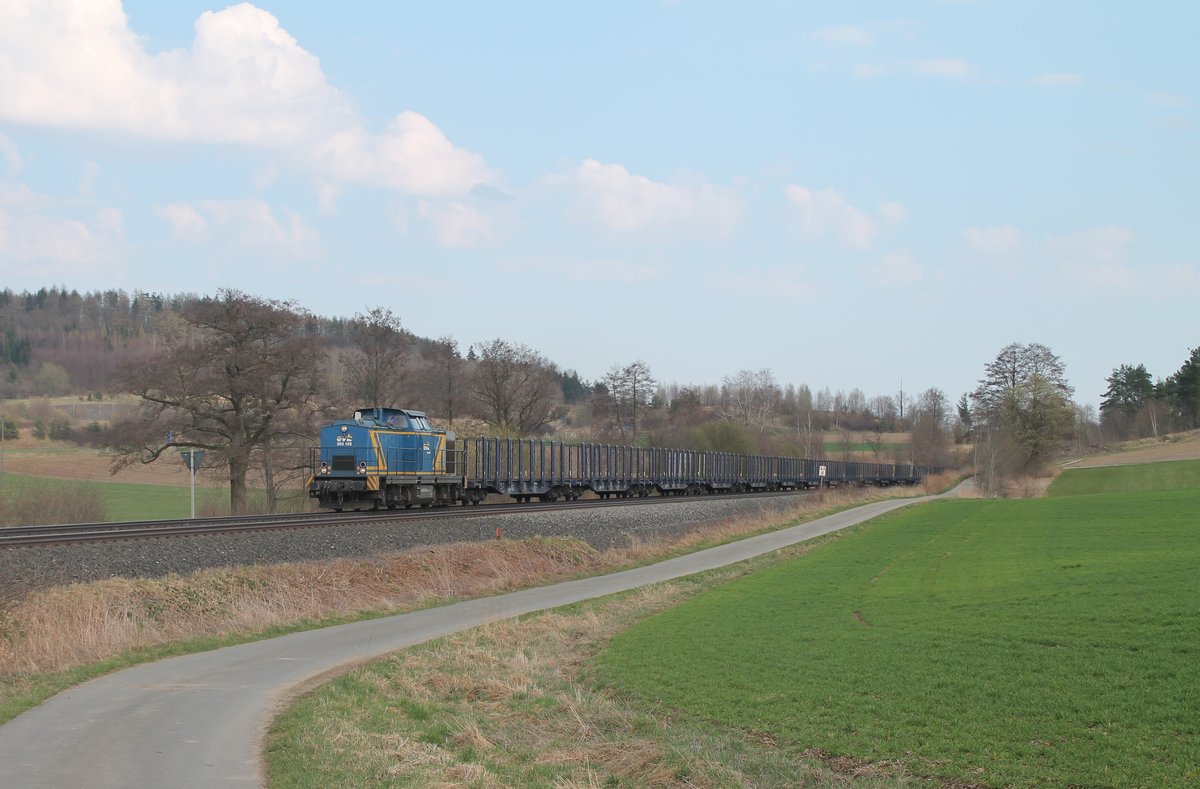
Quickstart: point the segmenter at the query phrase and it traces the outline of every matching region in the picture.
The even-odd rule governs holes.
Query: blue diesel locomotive
[[[490,493],[506,494],[520,501],[576,499],[586,491],[608,498],[790,490],[849,485],[911,485],[940,470],[905,464],[836,461],[596,444],[570,444],[552,440],[493,438],[456,439],[454,432],[432,429],[424,412],[376,407],[357,410],[352,419],[337,421],[321,429],[321,448],[313,450],[309,494],[323,509],[370,509],[479,503]]]
[[[432,428],[424,412],[371,406],[355,411],[352,419],[336,421],[321,429],[321,447],[313,451],[312,476],[309,485],[309,497],[318,499],[320,507],[337,511],[345,509],[371,509],[456,504],[463,496],[464,480],[453,433]]]

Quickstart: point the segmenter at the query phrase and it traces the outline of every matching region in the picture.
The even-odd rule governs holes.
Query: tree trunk
[[[239,455],[230,457],[229,461],[230,467],[230,496],[231,514],[236,515],[244,514],[246,510],[246,479],[249,462],[247,458]]]
[[[264,467],[264,476],[266,488],[267,502],[267,507],[268,513],[275,514],[277,507],[277,493],[274,480],[274,473],[270,439],[268,436],[264,441],[263,449]]]

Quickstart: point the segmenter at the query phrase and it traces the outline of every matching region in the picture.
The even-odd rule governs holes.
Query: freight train
[[[914,465],[821,460],[587,443],[575,444],[539,439],[483,438],[459,439],[451,432],[432,428],[425,412],[371,406],[355,411],[351,419],[335,421],[321,430],[321,447],[311,450],[309,494],[322,508],[334,511],[481,503],[489,493],[505,494],[523,502],[573,500],[590,490],[602,498],[619,498],[794,490],[841,485],[911,485],[937,470]]]

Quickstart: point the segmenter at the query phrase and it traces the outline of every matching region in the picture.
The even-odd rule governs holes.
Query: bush
[[[59,480],[8,477],[0,488],[0,526],[20,526],[29,525],[103,522],[106,518],[105,508],[98,492],[91,486]]]
[[[71,440],[74,438],[72,426],[68,419],[63,418],[52,420],[49,429],[49,437],[53,440]]]

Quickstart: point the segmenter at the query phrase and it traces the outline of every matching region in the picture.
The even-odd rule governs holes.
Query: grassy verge
[[[598,680],[641,703],[662,704],[687,721],[714,720],[774,738],[787,752],[836,755],[857,763],[899,763],[912,773],[975,785],[1186,786],[1200,779],[1200,703],[1194,692],[1195,660],[1200,647],[1195,574],[1200,558],[1194,514],[1200,507],[1200,490],[1018,501],[945,502],[888,517],[849,538],[831,542],[817,553],[741,579],[631,627],[595,662]]]
[[[283,628],[304,629],[342,622],[346,616],[379,616],[464,597],[490,594],[632,566],[847,507],[866,499],[850,491],[818,497],[797,497],[791,510],[783,515],[713,524],[672,543],[643,541],[628,549],[599,553],[574,540],[538,540],[452,545],[359,561],[341,561],[221,569],[151,580],[118,579],[46,589],[0,606],[0,723],[78,681],[122,666],[162,657],[161,648],[188,651],[278,634]],[[872,491],[877,496],[893,496],[901,491]]]
[[[500,622],[410,649],[341,677],[296,702],[272,727],[265,750],[271,787],[511,786],[530,787],[678,786],[835,787],[847,784],[817,757],[775,750],[771,740],[696,721],[681,721],[650,705],[637,704],[589,687],[579,673],[611,637],[632,622],[691,598],[713,584],[727,581],[760,564],[756,562],[563,609]],[[908,785],[895,771],[863,770],[861,785]]]
[[[30,517],[23,519],[22,523],[163,520],[188,518],[191,511],[191,488],[151,484],[108,482],[73,481],[6,473],[0,477],[0,501],[29,501]],[[197,487],[195,492],[197,516],[221,515],[229,513],[229,493],[227,489]],[[97,503],[96,507],[85,511],[76,518],[78,510],[69,506],[69,498],[81,493]],[[265,510],[265,491],[251,489],[248,493],[251,511]],[[302,492],[285,499],[282,508],[307,506],[306,494]]]
[[[1064,470],[1047,490],[1047,496],[1072,496],[1105,493],[1200,489],[1200,461],[1188,460],[1151,463],[1138,465]]]

